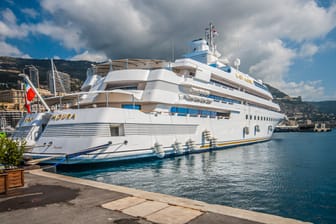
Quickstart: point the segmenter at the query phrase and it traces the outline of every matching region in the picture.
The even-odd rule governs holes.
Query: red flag
[[[25,106],[26,108],[28,113],[31,113],[31,110],[30,105],[36,94],[35,92],[27,82],[25,85]]]

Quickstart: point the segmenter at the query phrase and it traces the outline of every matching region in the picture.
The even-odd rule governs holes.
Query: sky
[[[241,61],[240,70],[277,88],[292,96],[301,96],[306,101],[336,100],[336,0],[233,0],[66,0],[0,0],[0,56],[7,56],[31,58],[53,58],[57,59],[103,61],[108,59],[133,58],[151,58],[168,60],[179,58],[188,51],[190,41],[203,37],[205,29],[211,21],[219,34],[216,39],[217,50],[232,63],[238,57]]]

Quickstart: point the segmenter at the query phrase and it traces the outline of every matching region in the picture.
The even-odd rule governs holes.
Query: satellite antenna
[[[239,58],[236,58],[234,62],[234,66],[235,66],[238,71],[239,69],[239,67],[241,62]]]

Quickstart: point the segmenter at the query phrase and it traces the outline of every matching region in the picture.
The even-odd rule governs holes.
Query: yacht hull
[[[66,110],[55,112],[52,116],[46,129],[31,151],[24,154],[33,159],[40,159],[41,163],[56,164],[71,164],[107,162],[130,160],[148,158],[162,158],[229,148],[234,146],[250,144],[270,140],[277,121],[255,120],[245,119],[245,112],[233,113],[230,118],[222,119],[207,117],[192,117],[169,113],[146,113],[136,110],[113,108],[88,108],[90,109]],[[263,114],[264,116],[281,117],[282,115],[278,113],[257,108],[253,109],[248,110],[253,113]]]

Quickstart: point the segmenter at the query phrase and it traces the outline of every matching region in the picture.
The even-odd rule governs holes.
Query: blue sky
[[[223,56],[231,61],[239,57],[242,63],[241,70],[276,87],[293,96],[301,95],[304,100],[336,100],[336,2],[332,0],[256,0],[252,1],[212,0],[205,1],[195,0],[122,0],[78,0],[74,1],[64,0],[16,0],[0,0],[0,55],[4,56],[42,58],[59,58],[71,60],[82,60],[102,61],[108,58],[149,58],[170,59],[173,45],[176,59],[187,51],[189,41],[203,36],[205,28],[211,20],[219,33],[217,40],[217,48]]]

